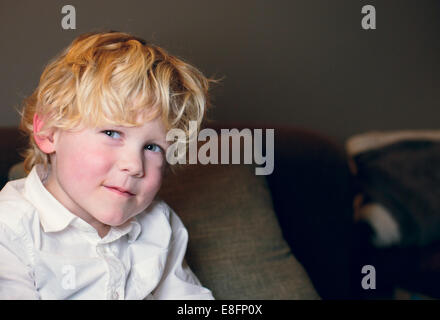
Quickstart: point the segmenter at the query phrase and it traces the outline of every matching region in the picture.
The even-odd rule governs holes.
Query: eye
[[[118,132],[113,130],[105,130],[101,132],[103,133],[110,137],[114,139],[120,138],[121,136],[122,135]]]
[[[162,152],[162,148],[156,144],[149,144],[145,146],[145,149],[153,152]]]

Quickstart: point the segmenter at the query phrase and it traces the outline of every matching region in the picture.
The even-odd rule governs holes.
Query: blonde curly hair
[[[29,97],[24,100],[20,128],[29,138],[29,145],[24,154],[24,166],[27,173],[36,164],[42,163],[46,166],[50,161],[49,156],[40,150],[34,140],[33,118],[36,113],[44,122],[39,134],[53,128],[66,130],[84,127],[93,127],[109,124],[129,126],[136,126],[161,116],[166,129],[179,128],[189,136],[189,121],[196,121],[199,128],[210,104],[208,92],[210,83],[216,81],[205,77],[199,70],[182,60],[169,54],[163,49],[127,33],[110,31],[86,33],[78,37],[46,66],[40,78],[39,85]]]

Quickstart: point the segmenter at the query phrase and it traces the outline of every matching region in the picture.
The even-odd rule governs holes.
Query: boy
[[[189,120],[196,120],[200,126],[208,103],[208,80],[198,70],[161,49],[124,32],[88,33],[79,37],[45,68],[36,91],[24,102],[21,127],[31,139],[25,158],[25,169],[30,172],[26,178],[9,182],[0,193],[0,298],[7,299],[213,299],[211,292],[203,287],[184,261],[188,235],[180,219],[164,202],[155,199],[166,167],[166,132],[174,127],[188,131]]]

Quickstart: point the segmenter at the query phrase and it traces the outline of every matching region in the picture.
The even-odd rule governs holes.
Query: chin
[[[113,213],[107,214],[104,216],[100,216],[103,218],[99,219],[102,223],[114,227],[120,226],[126,222],[130,217],[123,214],[124,213],[116,212],[118,213]]]

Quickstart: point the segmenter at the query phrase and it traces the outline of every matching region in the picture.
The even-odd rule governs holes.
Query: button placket
[[[123,264],[115,257],[110,254],[106,257],[106,261],[109,267],[110,277],[110,285],[113,290],[112,297],[115,300],[123,298],[124,293],[125,277],[125,270]]]
[[[108,298],[112,300],[117,300],[122,299],[124,295],[125,277],[125,270],[124,266],[120,260],[116,257],[117,249],[111,247],[110,243],[102,243],[98,244],[96,250],[99,256],[104,259],[105,263],[107,264],[109,275],[109,281],[108,285],[110,290]]]

